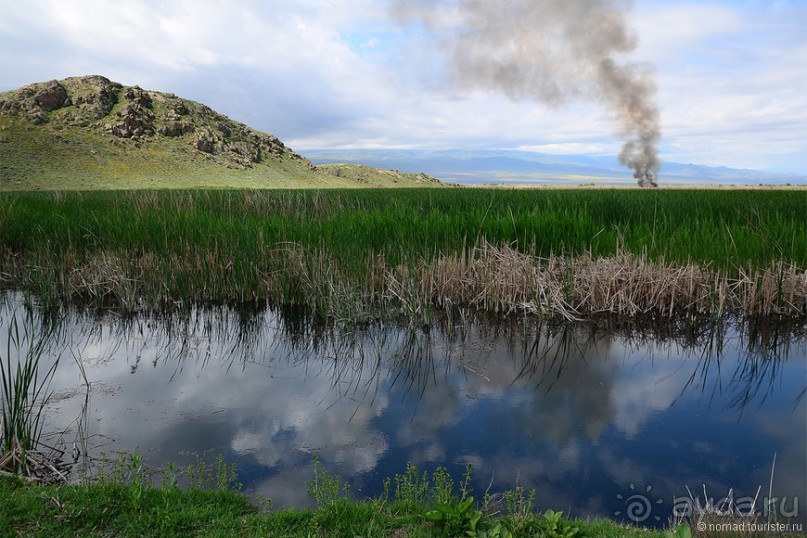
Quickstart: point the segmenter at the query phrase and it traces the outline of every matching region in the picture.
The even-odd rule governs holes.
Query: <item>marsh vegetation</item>
[[[237,302],[303,304],[326,317],[357,321],[381,315],[399,316],[425,324],[434,310],[468,307],[496,313],[524,313],[572,318],[602,314],[665,317],[696,315],[719,317],[726,314],[798,317],[807,314],[807,226],[805,222],[806,190],[765,191],[507,190],[428,189],[400,191],[158,191],[53,193],[4,193],[0,198],[0,287],[31,292],[43,306],[77,302],[131,312],[192,304]]]
[[[430,476],[456,477],[458,461],[478,461],[478,493],[498,479],[500,492],[521,484],[539,492],[534,525],[578,525],[550,511],[579,506],[582,513],[610,517],[624,508],[614,497],[631,480],[653,481],[666,498],[702,478],[720,489],[748,471],[749,459],[714,474],[707,455],[689,464],[694,445],[724,454],[740,436],[751,461],[769,461],[771,446],[797,456],[803,449],[791,433],[804,425],[803,364],[791,357],[803,356],[807,310],[807,190],[711,191],[425,189],[402,191],[140,191],[0,194],[0,328],[7,348],[40,349],[36,372],[53,381],[55,398],[46,404],[47,387],[19,408],[36,412],[28,422],[41,432],[43,407],[56,412],[46,417],[50,443],[65,455],[75,435],[83,459],[76,469],[86,481],[96,480],[99,451],[133,453],[146,443],[151,464],[182,460],[191,452],[220,453],[239,465],[239,480],[284,506],[300,505],[302,478],[315,451],[332,472],[361,493],[359,504],[337,496],[313,510],[277,516],[316,534],[335,509],[355,531],[355,515],[383,534],[405,527],[414,535],[486,518],[481,498],[432,499],[401,519],[390,519],[382,476],[393,476],[407,460],[423,463]],[[92,515],[93,495],[116,495],[121,517],[110,532],[155,524],[126,499],[154,499],[152,514],[173,529],[195,529],[190,512],[176,520],[157,505],[185,502],[173,487],[156,491],[138,482],[51,493],[68,503],[49,508],[51,516],[71,519],[79,529],[113,520]],[[267,520],[254,519],[245,502],[230,499],[235,507],[228,529],[275,529]],[[30,335],[55,331],[46,348],[9,328],[12,319],[37,319]],[[786,431],[754,432],[760,414],[775,409]],[[681,446],[682,459],[661,463],[648,456],[663,452],[659,444]],[[624,454],[638,478],[614,480],[621,460],[613,454]],[[25,503],[28,494],[6,480],[10,503]],[[695,411],[715,434],[712,438],[689,420]],[[788,495],[804,485],[787,480],[779,489]],[[64,508],[77,501],[87,508],[77,515]],[[5,354],[3,379],[16,367]],[[53,370],[65,348],[73,355]],[[587,493],[574,486],[583,479],[592,485]],[[433,474],[448,461],[449,475]],[[478,429],[480,419],[497,426]],[[128,470],[141,472],[140,458]]]

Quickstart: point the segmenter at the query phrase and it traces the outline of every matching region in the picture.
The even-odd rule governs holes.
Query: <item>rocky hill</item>
[[[173,95],[120,84],[101,76],[85,76],[32,84],[0,94],[0,189],[70,189],[180,187],[283,187],[419,186],[440,184],[435,179],[423,174],[409,174],[352,165],[314,165],[283,144],[276,136],[256,131],[217,112],[202,104]]]

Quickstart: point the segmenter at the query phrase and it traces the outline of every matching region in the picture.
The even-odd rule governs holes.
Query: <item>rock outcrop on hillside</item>
[[[0,93],[0,190],[73,190],[164,188],[259,188],[400,187],[442,186],[438,179],[426,175],[335,164],[316,166],[290,149],[274,135],[257,131],[202,104],[170,94],[116,83],[102,76],[83,76],[32,84]]]
[[[21,88],[0,94],[0,113],[39,125],[61,123],[67,128],[89,129],[115,140],[141,142],[155,141],[162,137],[179,139],[198,152],[211,156],[218,162],[233,167],[249,168],[268,159],[287,158],[304,160],[288,148],[275,136],[259,132],[214,111],[207,106],[166,93],[145,90],[137,86],[125,86],[101,76],[84,76],[27,85]]]

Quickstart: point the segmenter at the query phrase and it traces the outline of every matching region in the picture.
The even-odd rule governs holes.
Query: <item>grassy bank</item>
[[[149,486],[136,471],[107,477],[86,485],[38,486],[25,483],[17,477],[0,476],[0,534],[34,536],[112,535],[117,536],[270,536],[354,537],[358,536],[397,537],[473,536],[486,537],[534,536],[660,537],[666,534],[623,525],[607,520],[578,520],[565,518],[553,511],[535,512],[534,497],[521,489],[475,501],[465,483],[456,486],[446,472],[439,469],[430,477],[410,465],[406,472],[386,482],[386,493],[377,499],[353,500],[341,480],[322,471],[315,462],[313,479],[308,483],[309,494],[316,503],[315,508],[273,510],[269,501],[255,502],[228,487],[228,481],[210,489],[199,483],[183,490],[164,476],[160,486]]]
[[[427,189],[400,191],[149,191],[0,194],[0,286],[32,292],[47,305],[71,300],[132,310],[181,302],[272,301],[306,304],[329,316],[357,318],[379,308],[420,315],[434,307],[463,306],[494,311],[523,311],[573,316],[603,312],[633,315],[652,313],[670,315],[681,312],[804,315],[807,307],[807,190],[518,190]]]
[[[234,469],[220,461],[208,470],[188,468],[192,478],[188,488],[177,487],[177,474],[170,467],[161,472],[160,485],[153,485],[143,472],[140,458],[122,456],[109,475],[102,475],[82,485],[38,486],[11,475],[0,475],[0,533],[4,536],[170,536],[375,537],[394,538],[417,537],[467,537],[490,538],[537,537],[690,538],[798,536],[802,525],[781,523],[773,530],[747,530],[752,524],[762,528],[767,522],[760,516],[707,505],[684,519],[687,523],[670,522],[667,530],[650,530],[603,519],[572,519],[552,510],[537,511],[535,494],[520,487],[494,495],[485,493],[475,499],[469,486],[471,470],[469,466],[461,482],[456,484],[443,467],[428,475],[410,464],[403,473],[384,481],[384,492],[377,498],[355,500],[341,478],[324,472],[315,457],[312,479],[306,483],[315,507],[274,509],[270,499],[251,499],[237,491]]]

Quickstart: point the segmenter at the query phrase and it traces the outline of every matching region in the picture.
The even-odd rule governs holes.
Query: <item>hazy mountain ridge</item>
[[[330,149],[305,151],[306,158],[291,150],[275,136],[255,130],[194,101],[171,94],[119,84],[101,76],[83,76],[26,85],[18,89],[0,93],[0,189],[71,189],[170,187],[281,187],[418,186],[439,184],[435,177],[451,182],[467,184],[578,184],[635,185],[631,172],[609,156],[556,155],[514,150],[464,150]],[[662,165],[660,184],[737,184],[807,184],[807,176],[669,162]]]
[[[345,150],[323,149],[302,151],[314,163],[336,160],[343,162],[354,162],[404,171],[421,170],[442,180],[471,184],[494,183],[526,184],[535,183],[575,184],[579,183],[598,182],[606,184],[636,184],[630,171],[619,164],[616,157],[561,155],[512,150],[434,150],[358,149]],[[660,174],[660,184],[735,184],[742,185],[763,183],[768,184],[807,184],[807,176],[795,174],[781,174],[745,169],[736,169],[723,166],[716,167],[687,163],[664,162]]]
[[[355,166],[316,166],[289,148],[274,135],[260,132],[216,112],[205,105],[170,94],[117,83],[101,76],[83,76],[26,85],[18,89],[0,93],[0,188],[118,188],[211,186],[228,187],[409,186],[438,183],[424,174],[410,174]]]

